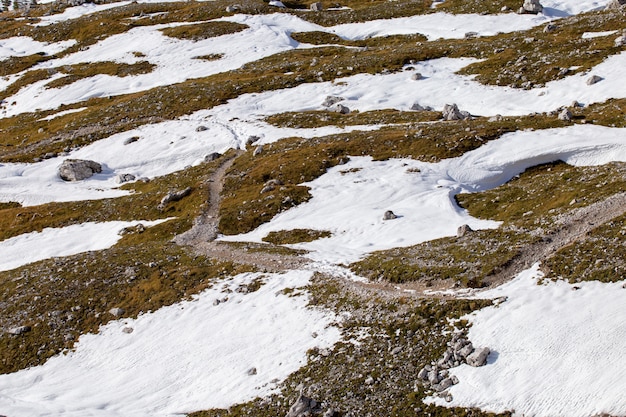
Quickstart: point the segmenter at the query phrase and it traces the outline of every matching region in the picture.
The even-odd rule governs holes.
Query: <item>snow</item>
[[[42,53],[46,55],[51,55],[62,51],[70,47],[77,42],[74,40],[70,40],[52,43],[40,42],[26,36],[19,36],[5,39],[0,39],[0,62],[11,57],[21,57]]]
[[[581,37],[583,39],[590,39],[600,37],[604,37],[612,35],[618,33],[618,31],[614,30],[613,31],[595,32],[584,32]]]
[[[261,241],[269,232],[302,228],[332,231],[331,237],[291,246],[314,251],[306,256],[314,260],[340,264],[351,263],[374,251],[409,246],[438,238],[455,235],[458,227],[467,223],[472,229],[495,228],[500,223],[475,219],[455,204],[454,195],[460,192],[476,192],[496,187],[506,182],[529,167],[558,160],[577,166],[599,165],[614,161],[626,161],[626,129],[587,125],[575,125],[570,127],[536,131],[520,131],[507,134],[459,157],[435,163],[429,163],[406,159],[393,159],[385,161],[372,161],[371,157],[353,157],[347,164],[334,167],[314,181],[303,184],[311,188],[312,200],[282,213],[250,233],[220,238],[225,241]],[[387,221],[382,220],[383,213],[391,209],[399,218]]]
[[[117,233],[124,228],[134,226],[140,223],[147,227],[159,224],[168,219],[153,221],[135,221],[131,222],[115,221],[98,223],[90,222],[59,228],[46,228],[39,232],[26,233],[15,237],[0,241],[0,271],[10,270],[26,264],[54,257],[67,256],[89,251],[102,250],[113,246],[122,237]]]
[[[475,369],[467,365],[451,369],[451,374],[456,375],[460,382],[448,390],[454,398],[449,404],[440,398],[430,398],[433,403],[446,406],[475,407],[494,412],[514,411],[516,416],[548,417],[553,416],[587,417],[593,415],[626,415],[626,398],[623,394],[623,382],[626,378],[626,364],[622,355],[626,350],[626,281],[608,284],[596,282],[577,283],[578,290],[564,281],[536,284],[542,276],[536,265],[517,276],[514,280],[495,289],[479,294],[480,298],[508,297],[507,301],[470,314],[469,338],[475,346],[487,346],[492,350],[486,366]]]
[[[315,347],[324,348],[332,346],[340,337],[340,331],[332,325],[338,318],[327,312],[307,307],[308,296],[284,294],[283,289],[306,286],[313,273],[308,271],[290,271],[284,274],[242,274],[224,282],[219,282],[190,301],[184,301],[132,319],[116,320],[101,328],[99,333],[81,336],[74,351],[54,357],[43,365],[0,377],[0,410],[11,417],[40,417],[53,415],[60,417],[156,417],[175,416],[192,411],[217,407],[223,408],[274,392],[277,384],[306,363],[306,351]],[[265,283],[258,291],[247,294],[234,291],[241,285],[251,282],[260,277]],[[248,369],[257,368],[257,375],[248,375]],[[123,332],[123,328],[133,328],[132,334]],[[215,306],[214,301],[228,298]]]

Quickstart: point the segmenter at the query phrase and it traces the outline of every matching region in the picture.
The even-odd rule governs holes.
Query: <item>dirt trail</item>
[[[205,212],[195,219],[193,227],[189,230],[175,237],[173,241],[180,245],[191,246],[196,253],[220,260],[252,265],[261,270],[275,272],[301,268],[310,262],[306,257],[276,253],[269,253],[262,250],[262,245],[254,244],[233,244],[215,241],[218,235],[219,209],[224,182],[226,174],[235,161],[244,151],[238,150],[235,154],[224,160],[221,164],[208,179],[208,207]]]
[[[239,151],[223,162],[209,179],[208,209],[194,221],[193,228],[173,239],[177,244],[192,246],[196,253],[222,260],[255,266],[261,270],[275,272],[293,269],[317,269],[306,256],[267,252],[273,247],[252,243],[239,243],[235,244],[215,241],[218,235],[218,215],[225,175],[236,159],[244,151]],[[575,210],[559,217],[555,231],[541,240],[519,248],[519,254],[510,263],[496,273],[487,277],[482,281],[489,287],[495,287],[511,279],[520,272],[537,262],[543,261],[561,249],[582,239],[594,229],[626,212],[626,191],[612,196],[602,201]],[[382,282],[361,282],[345,279],[365,291],[376,291],[385,296],[412,296],[444,297],[462,293],[457,291],[450,292],[450,287],[427,287],[424,283],[414,282],[403,284],[394,284]],[[335,276],[332,271],[318,271]]]

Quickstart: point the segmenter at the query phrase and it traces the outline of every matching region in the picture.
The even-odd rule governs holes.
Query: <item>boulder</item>
[[[253,152],[253,156],[255,157],[259,155],[263,152],[263,145],[259,145],[261,146],[257,146]]]
[[[208,127],[202,125],[198,126],[195,130],[197,131],[195,132],[200,132],[207,131],[208,129]]]
[[[411,108],[409,109],[416,111],[431,111],[433,110],[432,107],[428,106],[423,106],[416,102],[411,106]]]
[[[459,120],[466,120],[471,118],[470,113],[465,111],[460,111],[457,105],[455,104],[450,105],[446,104],[443,110],[443,119],[448,121]]]
[[[241,6],[237,4],[233,4],[235,5],[230,5],[225,8],[227,9],[225,9],[227,13],[233,13],[237,12],[241,10]]]
[[[8,330],[8,333],[12,335],[20,335],[31,331],[32,330],[30,326],[20,326],[18,327],[12,328]]]
[[[603,78],[597,75],[592,75],[591,77],[587,79],[586,83],[588,84],[586,85],[592,85],[597,83],[603,80]]]
[[[125,312],[126,311],[122,308],[113,308],[109,310],[109,313],[113,315],[114,316],[118,317],[122,316]]]
[[[322,106],[326,107],[330,107],[340,102],[345,100],[345,98],[337,96],[327,96],[322,104]]]
[[[116,183],[120,184],[132,181],[133,181],[137,178],[133,175],[128,173],[123,173],[125,174],[118,174],[115,179]]]
[[[383,220],[392,220],[397,218],[397,215],[394,214],[393,211],[389,210],[385,212],[383,216]]]
[[[322,3],[320,2],[315,2],[310,5],[310,10],[315,11],[322,11],[323,9]]]
[[[522,14],[537,14],[542,12],[544,7],[540,4],[539,0],[524,0],[524,2],[522,6],[517,13]]]
[[[416,81],[418,80],[422,80],[424,78],[422,74],[418,72],[417,72],[413,74],[412,73],[411,79]]]
[[[457,235],[458,237],[462,237],[471,232],[473,232],[473,230],[469,225],[465,224],[464,224],[457,229]]]
[[[350,113],[350,109],[348,107],[341,104],[336,104],[332,109],[334,112],[342,114],[348,114]]]
[[[179,191],[172,191],[165,195],[161,200],[160,204],[158,205],[158,209],[162,211],[168,203],[178,201],[190,194],[192,190],[190,186],[184,189]]]
[[[490,352],[490,348],[485,347],[477,349],[473,352],[466,358],[467,364],[474,367],[478,367],[482,366],[486,364],[487,358]]]
[[[78,181],[86,179],[92,176],[96,173],[102,172],[102,165],[96,162],[89,160],[71,159],[66,159],[61,165],[58,170],[59,172],[59,176],[65,181]]]
[[[572,119],[572,114],[569,109],[565,108],[559,112],[558,117],[559,120],[567,121],[571,121]]]
[[[320,404],[316,401],[301,394],[300,394],[296,401],[292,405],[285,417],[308,417],[320,411]]]

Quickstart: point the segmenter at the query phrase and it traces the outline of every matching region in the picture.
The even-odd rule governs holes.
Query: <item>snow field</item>
[[[458,227],[466,223],[474,229],[498,227],[498,222],[475,219],[455,204],[454,195],[460,192],[474,192],[493,188],[505,183],[529,167],[558,160],[577,166],[601,165],[613,161],[626,161],[625,129],[588,125],[575,125],[571,127],[536,131],[520,131],[507,134],[459,157],[445,160],[438,163],[429,163],[406,159],[394,159],[386,161],[372,161],[370,157],[353,157],[347,164],[334,167],[314,181],[304,184],[311,188],[312,199],[277,216],[248,234],[221,237],[226,241],[260,241],[271,231],[305,228],[332,231],[332,237],[290,246],[313,251],[308,256],[314,260],[342,264],[352,263],[374,251],[409,246],[442,237],[455,235]],[[392,210],[399,218],[387,221],[381,220],[386,210]]]
[[[40,232],[33,232],[0,241],[0,271],[10,270],[26,264],[54,257],[67,256],[89,251],[106,249],[114,245],[121,237],[118,232],[127,227],[135,226],[140,223],[147,227],[153,226],[168,220],[167,218],[155,221],[135,221],[131,222],[115,221],[99,223],[91,222],[59,228],[46,228]]]
[[[585,417],[604,414],[617,416],[626,414],[626,398],[623,394],[623,382],[626,378],[626,364],[622,356],[626,348],[626,325],[623,320],[626,314],[626,281],[607,284],[596,282],[579,283],[575,286],[562,281],[537,284],[542,275],[536,264],[510,282],[492,290],[475,295],[481,298],[508,297],[507,301],[471,314],[467,317],[470,321],[469,338],[476,347],[489,347],[492,351],[485,367],[473,368],[465,364],[451,370],[451,374],[456,375],[460,382],[448,390],[454,398],[450,404],[441,398],[429,398],[430,402],[445,406],[475,407],[494,412],[515,411],[514,416],[552,417],[556,416]]]
[[[277,384],[306,363],[306,350],[329,347],[339,340],[340,332],[333,324],[338,318],[327,312],[307,307],[308,297],[304,294],[297,296],[283,294],[283,289],[306,286],[313,273],[308,271],[290,271],[284,274],[242,274],[220,283],[189,300],[131,319],[118,320],[101,327],[100,333],[81,336],[74,351],[54,357],[43,365],[0,377],[0,410],[13,417],[40,417],[53,415],[60,417],[157,417],[174,416],[200,409],[222,408],[272,393]],[[239,286],[251,283],[254,279],[262,279],[265,284],[256,292],[245,294],[236,291]],[[251,368],[256,368],[256,374],[248,375]]]

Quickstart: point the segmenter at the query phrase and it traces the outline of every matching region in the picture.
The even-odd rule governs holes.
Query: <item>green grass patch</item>
[[[398,248],[372,253],[363,260],[350,265],[353,271],[374,281],[386,281],[396,283],[420,282],[428,286],[443,284],[450,286],[478,288],[482,286],[485,278],[498,272],[519,255],[521,246],[532,243],[537,239],[529,234],[505,229],[473,231],[461,238],[447,237],[404,248]]]
[[[324,231],[308,229],[292,229],[294,230],[273,231],[263,238],[263,241],[277,245],[293,244],[305,242],[308,242],[332,236],[329,231]]]
[[[123,77],[142,74],[146,74],[151,72],[157,66],[147,61],[141,61],[133,64],[119,63],[108,61],[104,62],[87,63],[61,67],[54,70],[68,75],[50,82],[46,84],[46,88],[57,88],[71,84],[81,79],[103,74],[119,77]]]
[[[189,25],[184,25],[161,29],[162,33],[167,36],[173,38],[197,41],[239,32],[248,28],[248,25],[225,21],[214,21],[212,22],[205,22]]]

